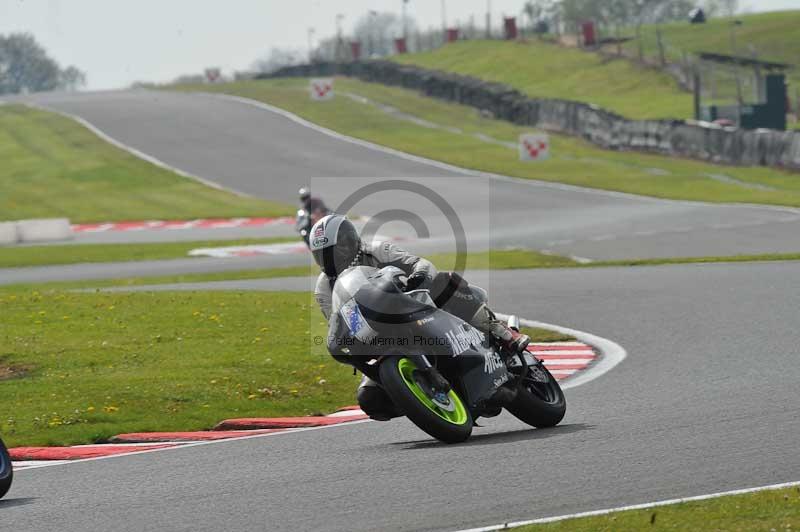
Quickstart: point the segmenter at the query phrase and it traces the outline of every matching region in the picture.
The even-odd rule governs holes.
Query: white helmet
[[[325,216],[314,225],[311,230],[309,240],[310,249],[316,262],[328,277],[335,278],[346,269],[353,265],[361,250],[361,240],[356,228],[345,216],[335,214]]]

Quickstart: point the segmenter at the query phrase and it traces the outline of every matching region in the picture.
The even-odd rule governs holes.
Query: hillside
[[[597,54],[535,40],[523,43],[496,41],[460,41],[434,51],[393,57],[399,62],[471,75],[485,79],[507,83],[534,97],[571,99],[593,103],[632,118],[683,118],[692,116],[692,96],[679,88],[673,78],[652,68],[639,66],[627,59],[608,59]],[[800,60],[800,10],[739,16],[743,23],[736,28],[737,52],[751,54],[751,45],[761,58],[795,64]],[[730,53],[730,19],[717,19],[702,25],[678,23],[661,26],[669,60],[679,60],[682,50]],[[645,26],[642,30],[646,57],[653,58],[657,53],[654,26]],[[800,72],[791,72],[790,77],[790,95],[800,84]],[[626,53],[633,56],[638,52],[636,42],[626,44]]]
[[[626,59],[608,60],[597,54],[537,41],[524,43],[500,41],[459,41],[434,51],[393,57],[395,61],[470,75],[484,79],[506,83],[534,97],[567,99],[590,102],[632,118],[688,117],[692,111],[692,98],[690,94],[680,91],[672,77],[654,69],[640,68]]]
[[[673,23],[660,26],[666,47],[666,54],[669,60],[679,60],[681,49],[690,52],[707,51],[727,54],[731,54],[731,23],[735,20],[742,21],[741,25],[736,26],[735,33],[738,55],[750,56],[755,52],[760,59],[793,64],[800,64],[800,10],[743,15],[733,18],[710,19],[706,24],[696,25],[685,23]],[[642,31],[645,55],[653,58],[658,54],[655,26],[643,26]],[[637,53],[637,44],[632,41],[626,44],[626,50],[633,55]],[[792,72],[792,77],[800,81],[800,72]]]

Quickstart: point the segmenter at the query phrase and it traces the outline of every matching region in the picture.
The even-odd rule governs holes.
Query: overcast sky
[[[321,37],[334,34],[336,13],[345,14],[344,27],[347,32],[357,18],[371,9],[382,11],[401,11],[401,0],[36,0],[0,0],[0,33],[31,32],[62,65],[73,64],[87,72],[91,89],[124,87],[136,80],[168,81],[180,74],[201,72],[206,66],[219,66],[227,73],[248,68],[255,59],[266,54],[271,47],[306,48],[308,27],[313,27]],[[446,5],[448,21],[466,23],[473,14],[481,25],[487,6],[486,0],[447,0]],[[409,0],[408,12],[422,27],[441,25],[441,2],[437,0]],[[800,0],[742,0],[743,6],[762,10],[800,8]],[[504,14],[518,14],[525,0],[491,0],[494,21]]]

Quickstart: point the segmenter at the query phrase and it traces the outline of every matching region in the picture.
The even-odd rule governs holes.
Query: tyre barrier
[[[769,130],[747,130],[691,120],[631,120],[591,104],[568,100],[531,98],[505,84],[485,81],[473,77],[405,65],[383,60],[370,60],[345,63],[323,62],[284,67],[272,73],[257,75],[256,79],[345,75],[367,81],[417,90],[427,96],[471,106],[490,113],[495,117],[524,126],[530,126],[579,137],[606,149],[639,151],[692,158],[720,164],[771,167],[800,170],[800,132]]]

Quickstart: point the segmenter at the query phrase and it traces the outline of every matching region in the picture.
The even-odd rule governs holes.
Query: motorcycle
[[[0,499],[9,491],[13,478],[13,467],[7,448],[0,438]]]
[[[560,386],[544,365],[529,352],[522,355],[505,350],[496,339],[476,329],[465,321],[437,306],[427,289],[407,290],[404,272],[390,265],[381,269],[358,265],[347,270],[338,277],[332,293],[332,311],[329,323],[328,350],[337,361],[351,365],[381,385],[399,412],[432,437],[447,443],[462,442],[469,438],[476,418],[498,416],[504,408],[525,423],[540,428],[556,426],[566,413],[566,402]],[[486,292],[477,287],[470,287],[475,297],[486,302]],[[518,330],[520,321],[512,315],[507,324]]]
[[[301,236],[307,246],[309,246],[309,234],[312,227],[311,218],[310,214],[304,209],[299,209],[297,213],[295,225],[295,229]]]

